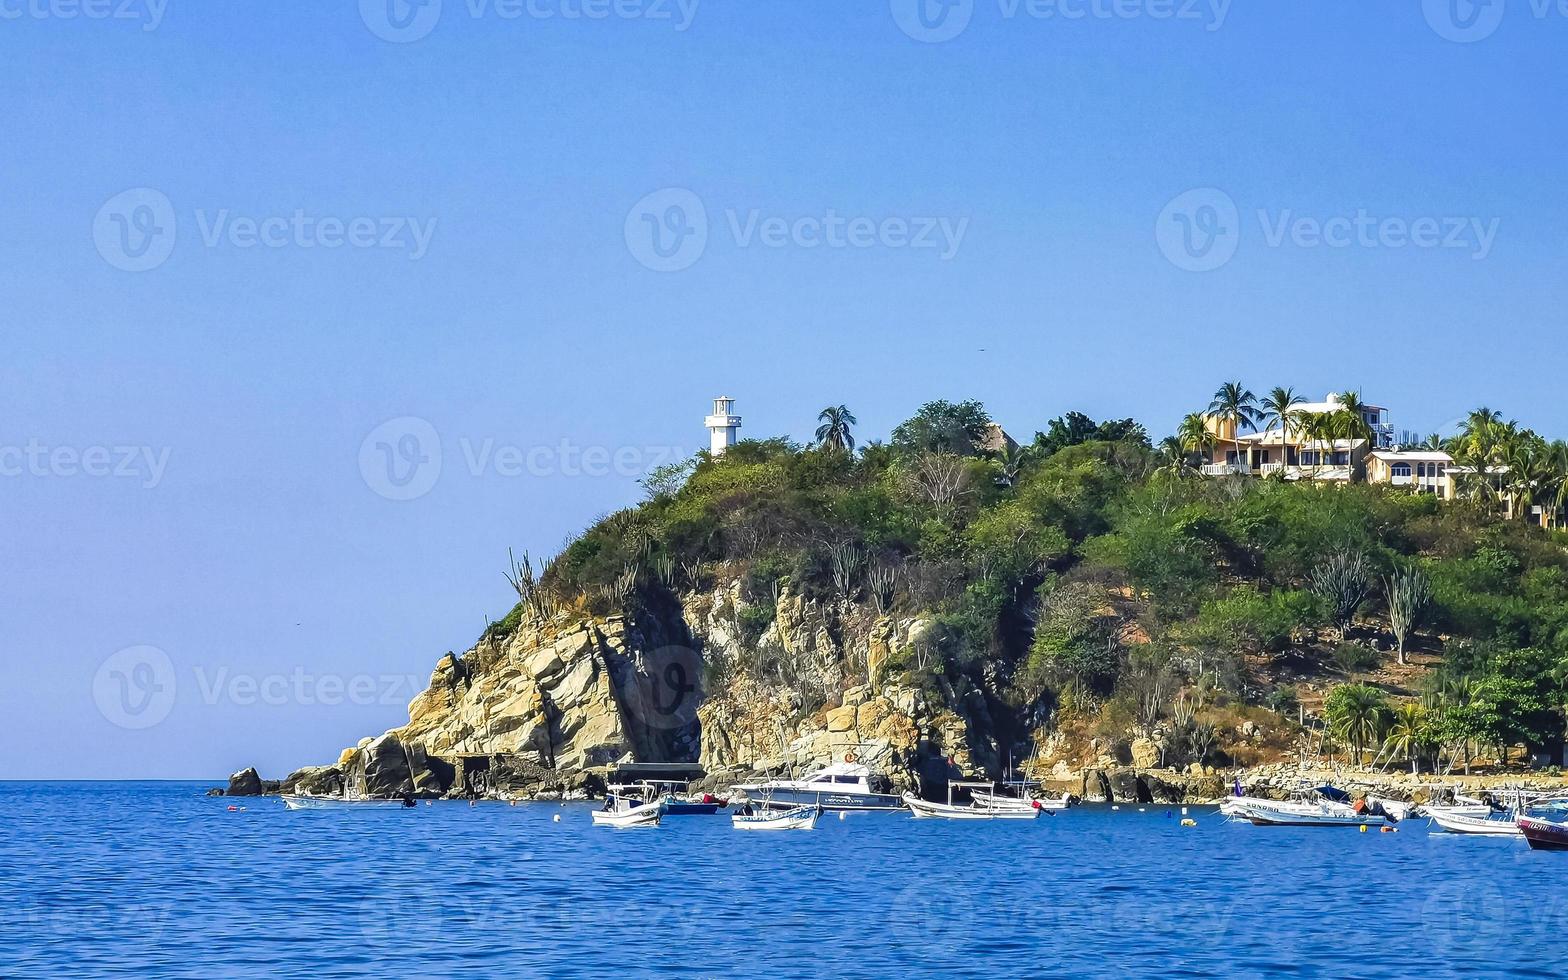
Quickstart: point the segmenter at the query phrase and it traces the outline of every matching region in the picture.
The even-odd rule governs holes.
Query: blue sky
[[[881,436],[925,399],[978,397],[1020,437],[1069,408],[1169,428],[1228,378],[1310,394],[1358,387],[1400,426],[1429,432],[1485,402],[1552,435],[1568,434],[1561,390],[1567,17],[1521,0],[1490,8],[1443,2],[1267,4],[977,0],[921,22],[904,0],[706,0],[684,11],[672,0],[532,0],[532,7],[463,0],[388,15],[382,3],[134,1],[89,18],[73,0],[0,0],[0,283],[0,591],[1,709],[15,738],[0,778],[220,777],[248,763],[275,777],[394,725],[442,652],[462,649],[510,603],[502,574],[508,546],[546,556],[594,517],[637,499],[639,470],[702,444],[709,398],[735,395],[748,434],[807,436],[822,405],[849,403],[865,438]],[[687,233],[670,259],[650,250],[649,220]]]

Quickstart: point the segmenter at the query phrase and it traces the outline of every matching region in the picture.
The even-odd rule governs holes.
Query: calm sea
[[[1179,809],[1087,807],[1029,822],[963,824],[887,815],[827,816],[812,833],[738,834],[724,817],[668,818],[658,830],[593,829],[587,804],[438,804],[407,811],[287,812],[278,800],[208,800],[197,783],[0,784],[0,976],[751,976],[1303,975],[1307,976],[1562,975],[1568,855],[1531,852],[1522,842],[1428,834],[1425,822],[1406,822],[1398,833],[1228,825],[1213,810],[1192,808],[1198,827],[1182,828]]]

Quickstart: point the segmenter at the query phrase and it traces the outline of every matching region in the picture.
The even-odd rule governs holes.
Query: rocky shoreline
[[[1436,786],[1473,795],[1521,790],[1533,792],[1568,792],[1568,777],[1551,777],[1529,772],[1439,775],[1398,773],[1342,767],[1278,764],[1221,773],[1213,770],[1194,773],[1126,767],[1095,767],[1067,777],[1041,780],[1042,792],[1051,795],[1068,795],[1086,803],[1211,805],[1232,794],[1237,783],[1247,796],[1283,800],[1302,787],[1331,784],[1358,795],[1371,794],[1417,804],[1429,801]],[[583,801],[603,798],[613,766],[590,772],[546,770],[527,766],[512,768],[498,760],[491,772],[507,775],[481,791],[433,791],[428,787],[412,794],[419,799],[484,799],[500,801]],[[299,793],[331,796],[342,795],[341,777],[330,767],[312,767],[298,771],[281,780],[264,780],[253,767],[232,775],[227,786],[210,789],[208,796],[259,797]],[[692,782],[694,791],[724,794],[735,784],[767,775],[761,772],[730,771],[706,775]],[[401,798],[407,785],[388,772],[393,781],[373,784],[369,797]]]

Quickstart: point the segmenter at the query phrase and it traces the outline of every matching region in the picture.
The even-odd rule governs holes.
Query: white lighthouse
[[[710,432],[710,453],[715,456],[721,456],[728,447],[734,445],[737,440],[737,431],[742,423],[741,418],[733,413],[734,400],[726,395],[714,399],[713,412],[706,420],[706,426]]]

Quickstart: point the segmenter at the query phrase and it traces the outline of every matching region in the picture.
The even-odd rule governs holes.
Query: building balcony
[[[1211,463],[1203,464],[1201,471],[1204,476],[1250,475],[1251,469],[1244,463]]]

